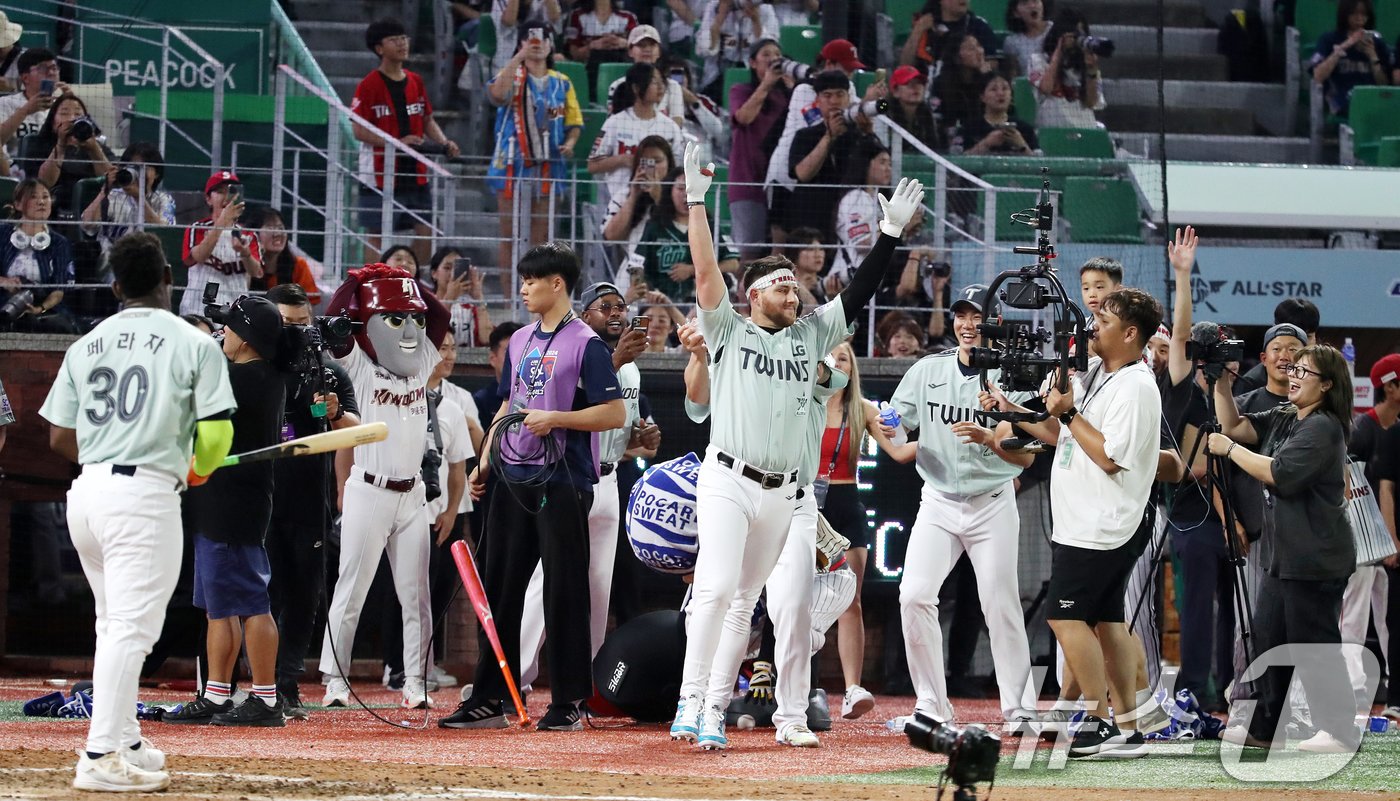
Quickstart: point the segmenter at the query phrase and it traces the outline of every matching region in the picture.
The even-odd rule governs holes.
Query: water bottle
[[[1348,365],[1349,370],[1354,374],[1355,355],[1356,356],[1353,340],[1351,337],[1346,337],[1341,352]]]
[[[891,428],[899,428],[901,422],[901,418],[898,412],[886,401],[882,401],[879,406],[879,418],[882,424]]]

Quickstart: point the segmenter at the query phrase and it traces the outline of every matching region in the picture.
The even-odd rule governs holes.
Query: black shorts
[[[1126,622],[1124,600],[1128,580],[1141,549],[1136,537],[1113,550],[1094,550],[1052,542],[1052,568],[1047,594],[1048,608],[1046,616],[1048,620],[1083,620],[1091,626],[1101,622]]]
[[[873,533],[863,505],[859,500],[857,483],[829,485],[825,502],[820,511],[832,528],[849,540],[852,548],[868,548],[872,546]]]

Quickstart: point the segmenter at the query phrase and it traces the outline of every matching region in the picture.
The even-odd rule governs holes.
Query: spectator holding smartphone
[[[990,74],[984,78],[980,94],[981,113],[964,121],[958,137],[968,155],[1005,154],[1031,155],[1038,147],[1038,140],[1034,127],[1011,116],[1012,90],[1011,84],[1005,77],[998,74]]]
[[[106,184],[82,214],[81,232],[97,239],[105,263],[106,255],[115,241],[138,227],[138,221],[147,226],[173,226],[175,222],[175,207],[173,197],[161,188],[165,166],[163,158],[155,144],[148,142],[136,142],[129,145],[122,154],[117,165],[108,168]]]
[[[650,214],[665,197],[664,179],[675,169],[674,155],[668,140],[659,136],[648,136],[640,142],[632,158],[632,178],[625,196],[614,196],[609,203],[602,231],[604,239],[611,242],[627,242],[627,255],[635,253]]]
[[[18,156],[18,138],[38,134],[57,95],[66,94],[70,91],[68,85],[59,81],[59,67],[54,53],[44,48],[31,48],[23,52],[15,62],[21,91],[0,98],[0,140],[11,158]]]
[[[587,164],[588,171],[606,182],[609,199],[625,199],[633,173],[633,156],[644,139],[656,135],[670,142],[673,154],[683,146],[683,136],[676,122],[660,112],[658,106],[664,96],[668,82],[657,67],[651,64],[639,63],[629,68],[614,100],[617,111],[607,118],[594,145]]]
[[[447,245],[438,249],[433,255],[430,262],[431,285],[427,287],[447,306],[451,315],[450,324],[457,343],[464,347],[482,346],[487,342],[493,327],[488,309],[484,301],[482,274],[456,246]]]
[[[782,130],[795,80],[783,70],[783,59],[780,45],[772,39],[761,39],[749,50],[750,81],[731,86],[728,99],[732,125],[730,149],[730,179],[727,186],[731,215],[731,231],[745,258],[752,259],[766,254],[767,250],[760,244],[771,239],[768,227],[768,199],[764,186],[774,148],[773,140]]]
[[[188,277],[180,306],[180,314],[203,314],[204,306],[202,296],[205,285],[212,282],[220,285],[215,303],[226,306],[249,291],[249,278],[260,278],[264,274],[261,246],[257,235],[238,226],[245,209],[243,186],[237,175],[227,169],[213,173],[206,183],[204,194],[211,211],[209,216],[194,223],[186,232],[183,245],[183,261],[188,270]]]
[[[1372,0],[1342,0],[1337,5],[1335,29],[1323,34],[1319,39],[1309,67],[1314,81],[1322,86],[1329,112],[1345,118],[1349,110],[1350,92],[1357,86],[1390,84],[1391,55],[1381,35],[1374,31],[1375,15]]]
[[[696,54],[705,60],[700,83],[705,94],[722,103],[722,87],[724,70],[729,67],[745,66],[751,47],[757,42],[764,39],[778,40],[781,25],[772,6],[759,0],[711,0],[706,6],[696,37]]]

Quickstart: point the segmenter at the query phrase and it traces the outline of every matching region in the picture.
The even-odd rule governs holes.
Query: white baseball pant
[[[727,708],[746,648],[754,605],[778,559],[789,532],[798,487],[793,482],[769,490],[716,461],[717,448],[710,446],[700,469],[696,492],[698,553],[687,613],[687,644],[680,695],[705,695],[705,704]]]
[[[900,588],[902,623],[910,672],[918,698],[915,709],[953,720],[953,710],[947,696],[942,636],[937,599],[942,585],[963,552],[968,554],[975,572],[980,599],[987,624],[1003,714],[1009,722],[1017,713],[1035,710],[1036,693],[1030,682],[1030,659],[1018,583],[1019,515],[1011,482],[1001,488],[970,497],[948,495],[923,486],[920,507],[910,536]]]
[[[397,492],[366,483],[361,467],[354,467],[346,483],[343,500],[339,565],[339,574],[329,612],[319,669],[325,674],[343,678],[350,665],[353,644],[364,603],[383,553],[387,553],[395,590],[402,609],[404,670],[407,678],[424,678],[426,650],[431,642],[431,610],[428,583],[431,536],[425,508],[425,491],[421,480],[408,492]]]
[[[777,675],[774,695],[777,706],[773,716],[774,726],[780,733],[785,726],[795,724],[806,725],[811,682],[810,660],[811,656],[812,598],[817,526],[817,507],[811,485],[806,485],[796,502],[786,539],[776,564],[766,583],[766,599],[768,615],[773,622],[775,642],[774,658]]]
[[[847,567],[828,572],[815,574],[813,580],[811,653],[814,655],[824,647],[826,640],[826,634],[839,618],[851,605],[855,597],[857,585],[857,578],[855,572]]]
[[[1389,635],[1386,616],[1389,579],[1386,570],[1378,564],[1358,567],[1350,578],[1343,597],[1341,619],[1341,642],[1365,645],[1368,622],[1374,621],[1381,654],[1388,654]],[[1360,649],[1346,649],[1344,656],[1353,688],[1358,694],[1364,693],[1366,682]],[[1389,666],[1392,681],[1397,680],[1395,667]]]
[[[1149,689],[1156,691],[1161,675],[1160,636],[1157,617],[1157,561],[1159,557],[1165,558],[1167,520],[1162,509],[1158,506],[1155,516],[1153,533],[1145,549],[1134,565],[1125,592],[1125,616],[1131,632],[1139,638],[1144,648]]]
[[[591,655],[596,656],[606,634],[611,587],[616,554],[620,517],[620,499],[617,487],[617,474],[615,470],[606,476],[602,476],[595,486],[588,521],[590,544],[589,569]],[[540,657],[546,636],[543,595],[544,575],[542,563],[537,565],[527,587],[521,624],[521,685],[533,684],[539,673]]]
[[[71,538],[94,596],[96,617],[91,720],[85,750],[100,754],[111,753],[141,742],[140,725],[135,715],[140,667],[161,632],[167,604],[178,581],[183,544],[177,477],[142,466],[131,476],[111,473],[111,465],[86,465],[67,494],[67,520]]]

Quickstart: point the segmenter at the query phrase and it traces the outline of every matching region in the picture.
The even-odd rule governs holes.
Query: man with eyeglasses
[[[660,440],[660,430],[654,423],[640,416],[640,373],[634,360],[650,344],[645,328],[632,327],[628,314],[629,308],[620,290],[612,283],[600,282],[587,287],[581,295],[582,319],[612,351],[612,358],[627,414],[625,425],[598,434],[599,478],[588,515],[590,552],[589,569],[591,656],[596,656],[606,633],[610,595],[620,521],[620,497],[617,487],[617,464],[627,455],[653,457]],[[538,675],[540,653],[546,636],[543,599],[544,577],[542,565],[537,565],[528,586],[521,626],[522,684],[531,684]]]
[[[59,67],[54,53],[41,47],[24,51],[19,57],[16,66],[19,76],[21,91],[0,98],[0,141],[12,157],[16,156],[19,138],[36,134],[41,130],[49,109],[55,98],[70,91],[68,85],[59,81]],[[49,92],[43,92],[44,82],[49,82]]]

